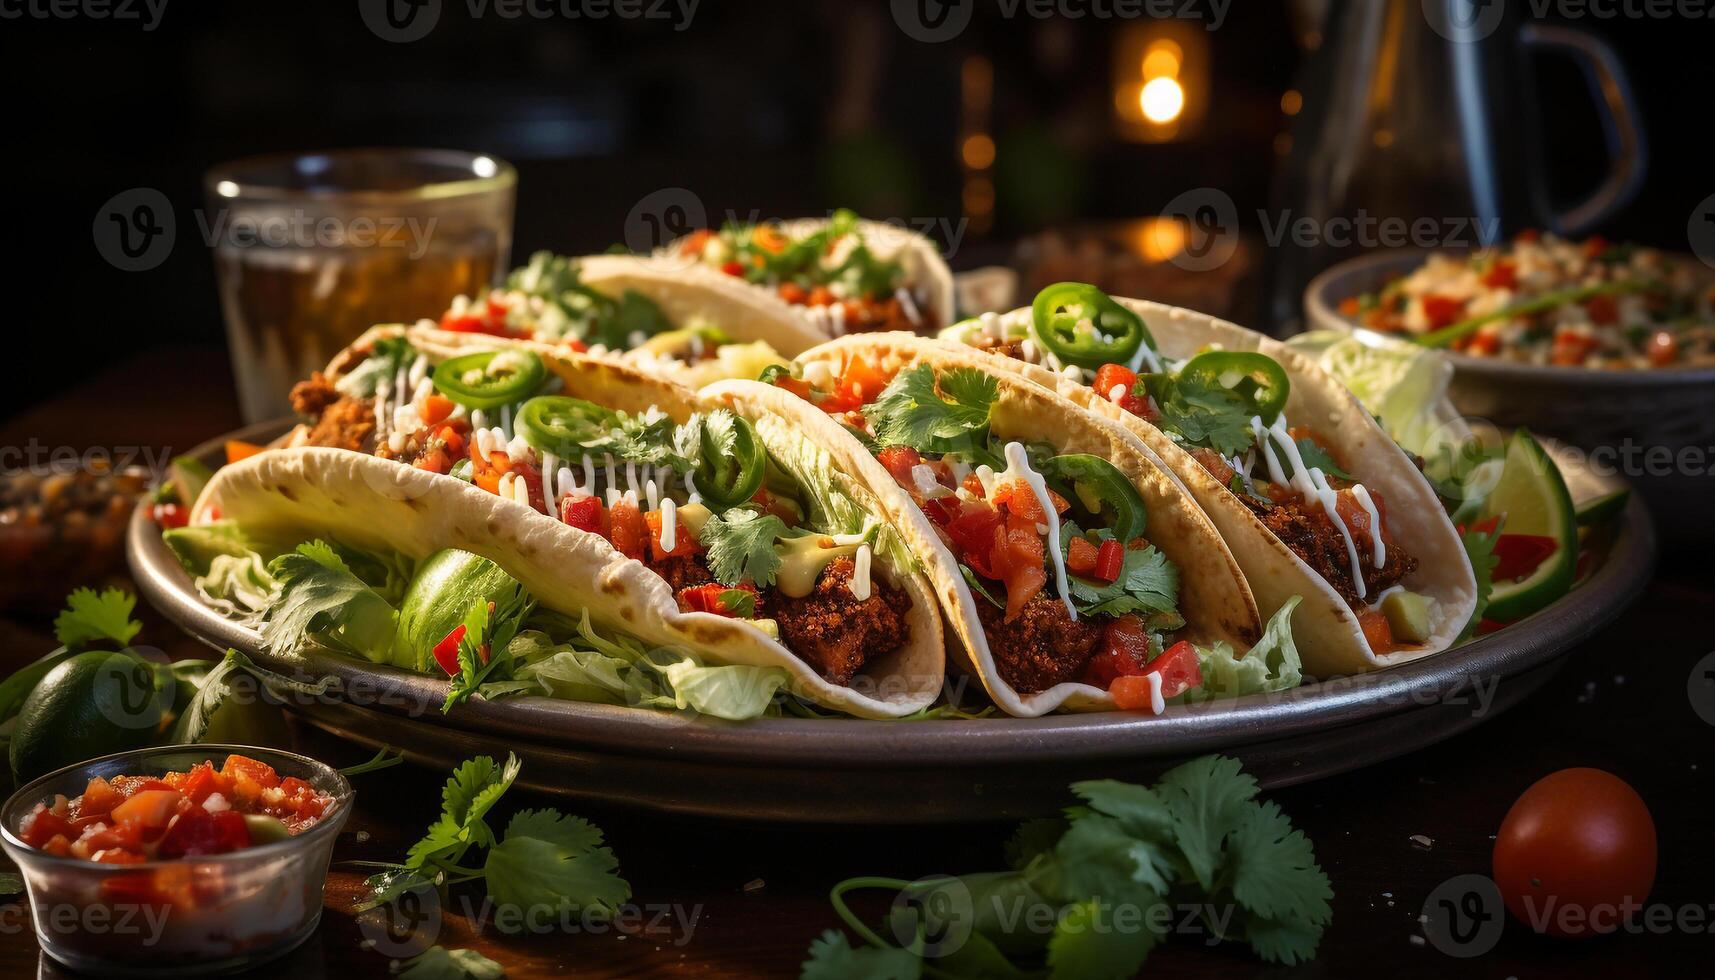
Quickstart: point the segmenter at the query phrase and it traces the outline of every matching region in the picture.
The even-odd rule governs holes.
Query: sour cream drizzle
[[[1037,524],[1038,531],[1047,536],[1046,548],[1055,572],[1057,590],[1071,618],[1077,620],[1077,611],[1070,597],[1065,567],[1060,547],[1060,519],[1047,490],[1044,478],[1030,467],[1027,454],[1020,442],[1008,442],[1003,452],[1009,466],[1002,473],[996,474],[986,465],[977,468],[976,474],[983,485],[986,497],[992,500],[996,488],[1014,479],[1022,479],[1031,490],[1046,517],[1046,524]]]
[[[1296,443],[1288,433],[1284,413],[1277,417],[1272,426],[1265,427],[1259,417],[1252,417],[1251,426],[1264,456],[1271,480],[1276,483],[1288,485],[1307,499],[1314,499],[1321,505],[1329,519],[1341,533],[1351,566],[1355,593],[1359,599],[1365,598],[1366,588],[1362,575],[1361,559],[1350,530],[1337,511],[1337,495],[1320,469],[1306,466]],[[1275,450],[1276,443],[1284,450],[1292,469],[1290,476],[1284,472]],[[1379,526],[1374,532],[1379,536]]]

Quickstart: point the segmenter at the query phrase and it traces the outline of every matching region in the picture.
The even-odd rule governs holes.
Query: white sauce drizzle
[[[663,552],[670,553],[676,548],[676,506],[672,498],[666,498],[660,501],[661,520],[660,545]],[[654,485],[652,480],[649,486],[653,492]]]
[[[551,515],[553,512],[553,505],[556,500],[554,477],[558,468],[558,461],[554,454],[544,451],[541,470],[541,477],[544,503],[549,509]]]
[[[985,496],[992,500],[996,487],[1013,479],[1022,479],[1031,490],[1046,517],[1046,525],[1039,524],[1038,529],[1047,536],[1046,548],[1055,572],[1055,579],[1058,592],[1071,618],[1077,620],[1077,611],[1070,597],[1063,557],[1060,547],[1060,519],[1047,490],[1043,477],[1031,468],[1023,444],[1009,441],[1004,448],[1004,455],[1008,463],[1007,469],[998,475],[987,465],[978,467],[976,473],[984,488]]]
[[[1259,417],[1252,417],[1251,426],[1265,459],[1271,480],[1276,483],[1288,485],[1307,499],[1314,499],[1321,505],[1329,519],[1340,532],[1344,541],[1351,566],[1355,594],[1362,600],[1367,593],[1362,574],[1362,563],[1351,532],[1337,511],[1337,496],[1320,469],[1306,466],[1295,442],[1287,431],[1284,413],[1270,427],[1264,427]],[[1277,439],[1293,468],[1289,478],[1283,470],[1275,450]]]
[[[1157,716],[1165,712],[1165,703],[1162,693],[1162,676],[1160,671],[1153,671],[1146,674],[1150,690],[1150,702],[1151,712]]]
[[[867,601],[871,594],[871,582],[870,578],[872,555],[872,549],[867,543],[858,548],[854,560],[854,570],[849,583],[849,588],[854,598],[860,601]]]
[[[1366,487],[1360,483],[1352,488],[1353,496],[1368,514],[1374,567],[1378,569],[1384,568],[1386,564],[1386,547],[1382,536],[1380,515]]]

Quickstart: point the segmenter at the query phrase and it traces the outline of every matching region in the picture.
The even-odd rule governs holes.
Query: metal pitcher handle
[[[1603,40],[1582,31],[1560,25],[1529,23],[1520,30],[1520,41],[1527,47],[1559,50],[1569,55],[1583,68],[1597,98],[1611,164],[1608,176],[1586,199],[1567,209],[1550,215],[1554,232],[1574,237],[1585,233],[1629,203],[1643,184],[1647,162],[1647,147],[1638,107],[1633,95],[1629,77],[1615,51]]]

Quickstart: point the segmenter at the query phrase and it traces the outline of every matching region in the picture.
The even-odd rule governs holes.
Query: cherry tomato
[[[1646,902],[1657,870],[1656,830],[1648,806],[1626,782],[1602,770],[1573,767],[1550,774],[1529,787],[1514,804],[1502,822],[1493,853],[1493,877],[1512,915],[1538,932],[1568,938],[1611,932],[1621,925],[1627,913]]]

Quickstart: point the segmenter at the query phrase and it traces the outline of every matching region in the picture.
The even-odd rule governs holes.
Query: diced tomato
[[[264,451],[264,446],[239,440],[227,440],[225,446],[226,460],[229,465],[241,461]]]
[[[1117,386],[1122,388],[1127,395],[1132,391],[1137,379],[1136,373],[1119,364],[1106,364],[1097,370],[1093,384],[1093,388],[1100,397],[1112,401],[1112,390]]]
[[[618,551],[630,558],[642,559],[646,553],[648,529],[637,504],[629,499],[622,498],[611,507],[610,518],[611,525],[610,541]]]
[[[721,269],[724,273],[731,276],[740,277],[744,276],[746,272],[746,268],[742,263],[735,260],[728,260],[722,264]]]
[[[158,852],[160,857],[167,858],[228,853],[251,845],[252,838],[243,815],[233,810],[211,813],[201,807],[191,807],[178,816],[159,843]]]
[[[985,497],[985,489],[980,478],[974,472],[967,475],[960,485],[960,487],[975,497],[980,498]]]
[[[220,791],[222,784],[220,778],[211,765],[205,762],[192,767],[189,771],[169,773],[164,780],[174,787],[189,801],[200,806],[211,794]]]
[[[1558,550],[1558,542],[1554,537],[1523,534],[1502,534],[1497,538],[1493,549],[1498,561],[1494,569],[1493,576],[1496,581],[1516,581],[1527,577]]]
[[[1162,677],[1162,698],[1172,698],[1200,686],[1203,682],[1198,658],[1194,647],[1189,641],[1180,641],[1167,648],[1163,653],[1148,664],[1148,673],[1159,673]]]
[[[78,843],[80,849],[91,852],[114,849],[137,849],[142,847],[145,837],[156,838],[165,832],[167,823],[177,811],[170,812],[162,823],[147,827],[139,820],[122,820],[100,829],[86,828]]]
[[[945,527],[962,514],[964,507],[963,503],[957,496],[949,495],[924,499],[920,507],[931,522],[941,527]]]
[[[751,242],[755,247],[771,253],[777,253],[781,251],[787,246],[788,242],[784,234],[777,228],[767,225],[758,225],[752,230]]]
[[[827,306],[834,302],[836,298],[830,289],[825,286],[816,286],[811,290],[807,300],[808,304],[814,306]]]
[[[648,528],[651,555],[653,560],[659,561],[669,557],[678,557],[694,554],[698,549],[698,543],[693,535],[688,532],[682,522],[676,522],[674,547],[670,552],[664,548],[662,540],[663,518],[659,511],[651,511],[643,516]]]
[[[1582,334],[1563,330],[1556,334],[1552,343],[1550,354],[1551,363],[1561,366],[1581,366],[1598,344],[1593,338]]]
[[[1027,529],[1035,533],[1036,525],[1046,523],[1046,516],[1036,495],[1024,480],[1020,479],[1002,485],[996,488],[994,500],[995,506],[1006,508],[1008,528],[1018,530]]]
[[[181,528],[188,525],[189,517],[189,512],[187,508],[177,503],[165,502],[153,505],[151,512],[151,517],[157,525],[165,529]]]
[[[1118,540],[1108,539],[1101,544],[1091,577],[1105,583],[1112,583],[1118,579],[1124,563],[1124,545]]]
[[[1661,330],[1652,334],[1646,346],[1646,355],[1651,365],[1657,367],[1666,367],[1676,362],[1679,357],[1679,347],[1677,337],[1671,331]]]
[[[1236,473],[1230,463],[1215,450],[1206,448],[1193,448],[1189,453],[1213,478],[1223,486],[1228,486]]]
[[[1601,325],[1611,325],[1619,322],[1619,312],[1617,302],[1613,296],[1605,295],[1597,295],[1584,300],[1582,305],[1592,322]]]
[[[1456,342],[1456,347],[1463,352],[1476,356],[1489,356],[1498,352],[1500,348],[1500,339],[1497,333],[1486,331],[1481,331],[1463,338],[1462,346]]]
[[[806,401],[812,400],[813,390],[808,382],[793,377],[785,373],[777,373],[773,381],[774,385],[785,390]]]
[[[778,292],[782,300],[791,305],[803,305],[808,297],[808,292],[801,286],[795,283],[788,282],[780,285]]]
[[[148,860],[146,855],[138,852],[122,848],[108,848],[91,851],[89,860],[99,863],[127,865],[134,864],[140,864]]]
[[[432,651],[434,660],[448,676],[458,675],[460,671],[457,656],[459,648],[467,632],[467,628],[463,623],[453,629],[449,634],[436,644]]]
[[[34,810],[23,818],[19,831],[20,838],[32,847],[42,848],[48,840],[56,836],[75,838],[78,832],[69,821],[41,804],[37,804]]]
[[[560,518],[563,523],[583,531],[595,533],[604,533],[604,509],[601,499],[595,496],[568,496],[561,499]]]
[[[1516,265],[1511,259],[1498,259],[1482,277],[1484,285],[1491,288],[1515,290],[1518,285]]]
[[[272,788],[279,785],[280,778],[275,770],[266,764],[241,755],[229,755],[220,773],[235,782],[242,776],[253,780],[265,788]]]
[[[1465,305],[1464,301],[1437,295],[1426,295],[1422,300],[1423,311],[1430,329],[1438,329],[1449,325],[1459,320]]]
[[[1140,618],[1132,613],[1112,619],[1105,627],[1102,644],[1083,670],[1081,678],[1084,682],[1108,690],[1117,678],[1145,673],[1149,656],[1149,641]]]
[[[426,425],[433,426],[443,421],[450,415],[454,408],[452,400],[442,395],[431,393],[422,400],[417,407],[417,413],[422,422]]]
[[[833,399],[846,406],[839,410],[848,411],[865,405],[880,395],[891,380],[889,376],[871,365],[865,358],[859,355],[850,360],[835,387]],[[824,401],[823,410],[831,411]]]
[[[983,567],[976,570],[992,578],[992,567],[988,561],[994,548],[996,533],[1001,525],[1001,514],[993,507],[983,502],[968,502],[963,504],[959,514],[947,523],[946,529],[960,557],[969,563],[973,556],[980,557]]]
[[[1042,539],[1033,529],[1009,529],[996,535],[992,558],[995,573],[1006,587],[1007,603],[1004,622],[1013,622],[1021,612],[1025,604],[1041,590],[1047,579],[1043,564],[1045,553]]]
[[[1369,541],[1371,532],[1371,520],[1368,512],[1357,499],[1355,493],[1349,489],[1339,491],[1336,496],[1336,512],[1345,524],[1354,540],[1360,543]]]
[[[533,464],[515,460],[510,463],[510,471],[518,481],[522,481],[526,489],[530,507],[541,513],[546,513],[543,482],[539,468]]]
[[[104,779],[98,776],[90,779],[83,794],[76,800],[76,817],[81,820],[104,817],[123,801],[122,795]]]
[[[702,612],[729,617],[735,617],[737,613],[722,601],[722,594],[731,588],[720,583],[709,583],[704,585],[688,587],[680,590],[676,597],[681,611],[688,612]],[[756,590],[747,583],[741,583],[737,588],[755,594]]]
[[[445,444],[448,453],[455,457],[464,455],[466,448],[466,440],[463,432],[451,425],[442,425],[436,436]]]
[[[911,473],[913,468],[922,462],[921,456],[915,449],[904,446],[889,446],[881,449],[877,455],[878,460],[902,487],[909,489],[915,487]]]
[[[1386,653],[1397,649],[1398,645],[1392,633],[1390,624],[1385,614],[1377,610],[1365,610],[1357,614],[1360,628],[1372,651],[1378,653]]]
[[[135,822],[144,827],[164,827],[177,808],[183,797],[175,789],[159,789],[139,792],[112,808],[111,815],[115,822]]]
[[[1338,311],[1342,316],[1351,317],[1357,316],[1360,312],[1360,304],[1358,298],[1354,296],[1350,296],[1342,299],[1338,306]]]
[[[1070,541],[1066,561],[1067,571],[1087,578],[1093,576],[1097,567],[1098,555],[1098,548],[1083,536],[1075,536]]]

